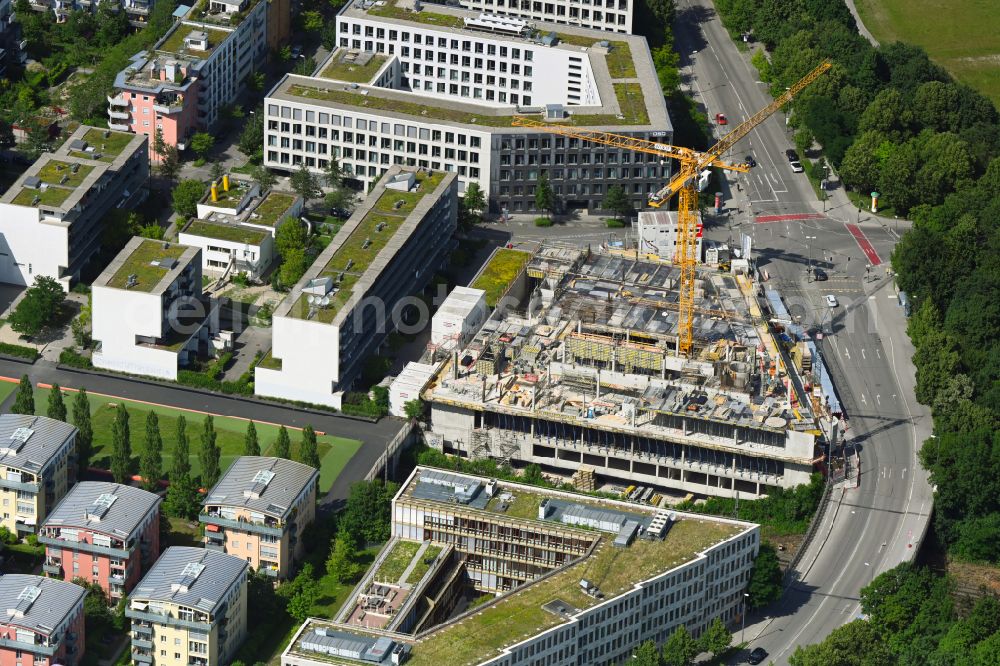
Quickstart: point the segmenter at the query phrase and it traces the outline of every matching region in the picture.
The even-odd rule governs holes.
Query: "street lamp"
[[[749,595],[748,593],[743,593],[743,610],[741,620],[741,637],[740,644],[744,643],[745,633],[745,622],[746,606]]]

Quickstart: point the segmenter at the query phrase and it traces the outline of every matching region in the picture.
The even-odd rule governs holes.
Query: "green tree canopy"
[[[140,472],[143,488],[151,492],[156,492],[162,475],[162,439],[159,427],[158,416],[154,410],[150,410],[147,414],[145,426],[145,437],[144,446],[140,460]]]
[[[35,279],[33,285],[26,290],[22,298],[9,318],[10,327],[17,332],[30,337],[36,335],[58,315],[65,299],[65,293],[59,282],[48,276],[38,275]]]
[[[80,472],[85,471],[89,466],[92,452],[93,432],[91,418],[89,398],[85,389],[79,389],[73,402],[73,423],[78,430],[76,440],[78,463]]]
[[[770,544],[762,543],[752,569],[747,591],[749,595],[748,604],[753,608],[760,608],[780,598],[782,591],[782,574],[776,552]]]
[[[291,174],[290,180],[290,184],[293,190],[299,194],[307,202],[313,199],[319,198],[322,194],[322,190],[316,177],[304,164],[300,164],[298,169]]]
[[[244,445],[244,455],[249,456],[259,456],[261,453],[256,429],[253,420],[250,420],[247,427]]]
[[[67,422],[67,409],[64,402],[61,389],[58,383],[54,383],[49,393],[47,411],[46,415],[50,418],[60,421]]]
[[[218,481],[221,474],[220,462],[221,452],[217,444],[217,433],[214,428],[214,418],[210,415],[206,415],[203,424],[203,428],[201,436],[201,447],[199,453],[199,458],[202,470],[201,476],[202,484],[209,491]]]
[[[279,428],[277,439],[274,446],[273,456],[286,459],[291,459],[291,446],[289,434],[285,426],[281,425]]]
[[[111,472],[116,483],[125,484],[131,479],[131,444],[128,411],[123,403],[118,403],[111,429],[112,441]]]
[[[12,413],[26,415],[35,415],[34,388],[27,374],[23,374],[21,378],[18,386],[14,404],[11,409]]]
[[[186,217],[192,217],[196,215],[197,211],[197,205],[204,195],[206,190],[205,186],[201,181],[193,179],[186,179],[177,184],[173,191],[173,209],[179,215]]]
[[[316,433],[311,425],[306,425],[302,432],[302,439],[299,449],[299,461],[316,469],[320,469],[320,459],[318,455]]]

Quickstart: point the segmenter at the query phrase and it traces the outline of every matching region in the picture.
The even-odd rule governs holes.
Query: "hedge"
[[[40,354],[35,348],[31,347],[0,342],[0,353],[12,356],[29,359],[33,362],[39,358]]]

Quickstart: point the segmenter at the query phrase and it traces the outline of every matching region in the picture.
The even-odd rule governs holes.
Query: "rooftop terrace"
[[[330,293],[331,301],[328,306],[315,310],[314,319],[324,323],[332,322],[341,308],[349,301],[354,292],[354,287],[368,269],[381,250],[385,247],[421,199],[429,193],[434,192],[445,177],[445,173],[439,171],[429,175],[424,172],[416,173],[417,188],[408,192],[386,189],[353,229],[347,223],[330,245],[337,248],[316,277],[330,277],[334,279],[336,291]],[[297,318],[309,318],[312,309],[307,300],[307,294],[302,293],[289,312],[289,316]]]
[[[224,30],[214,29],[206,26],[184,23],[180,23],[176,28],[170,32],[160,45],[155,50],[180,55],[187,55],[198,58],[206,58],[232,33]],[[186,47],[184,39],[192,33],[205,32],[208,36],[208,48],[204,50]]]
[[[136,275],[136,284],[127,288],[133,291],[152,292],[167,273],[174,269],[168,260],[178,260],[189,248],[183,245],[169,244],[160,241],[148,240],[143,240],[128,255],[108,281],[106,286],[119,289],[125,289],[128,284],[130,275]]]
[[[356,83],[369,83],[389,58],[384,55],[339,48],[331,56],[325,68],[319,73],[318,77],[334,80]]]

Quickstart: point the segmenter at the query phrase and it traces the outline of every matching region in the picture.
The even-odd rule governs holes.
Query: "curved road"
[[[723,186],[727,214],[706,232],[709,237],[738,240],[742,232],[753,237],[758,266],[770,275],[769,283],[780,290],[791,313],[800,316],[807,327],[826,331],[819,345],[833,377],[849,424],[846,440],[860,450],[860,482],[856,489],[835,488],[818,532],[793,573],[793,582],[781,601],[764,610],[767,616],[749,617],[746,638],[753,647],[764,647],[776,664],[785,664],[797,645],[815,643],[859,614],[859,590],[876,575],[915,555],[932,508],[932,493],[915,454],[931,431],[930,413],[914,400],[914,370],[910,362],[913,352],[891,281],[885,276],[888,258],[898,237],[896,230],[868,219],[846,203],[824,211],[805,175],[792,173],[784,151],[793,146],[783,112],[778,112],[741,142],[730,159],[753,154],[759,166]],[[709,0],[681,0],[674,37],[681,56],[682,81],[709,117],[726,113],[732,126],[772,100],[720,23]],[[831,279],[821,282],[808,282],[807,265],[821,266]],[[830,309],[824,297],[834,294],[840,305]]]

